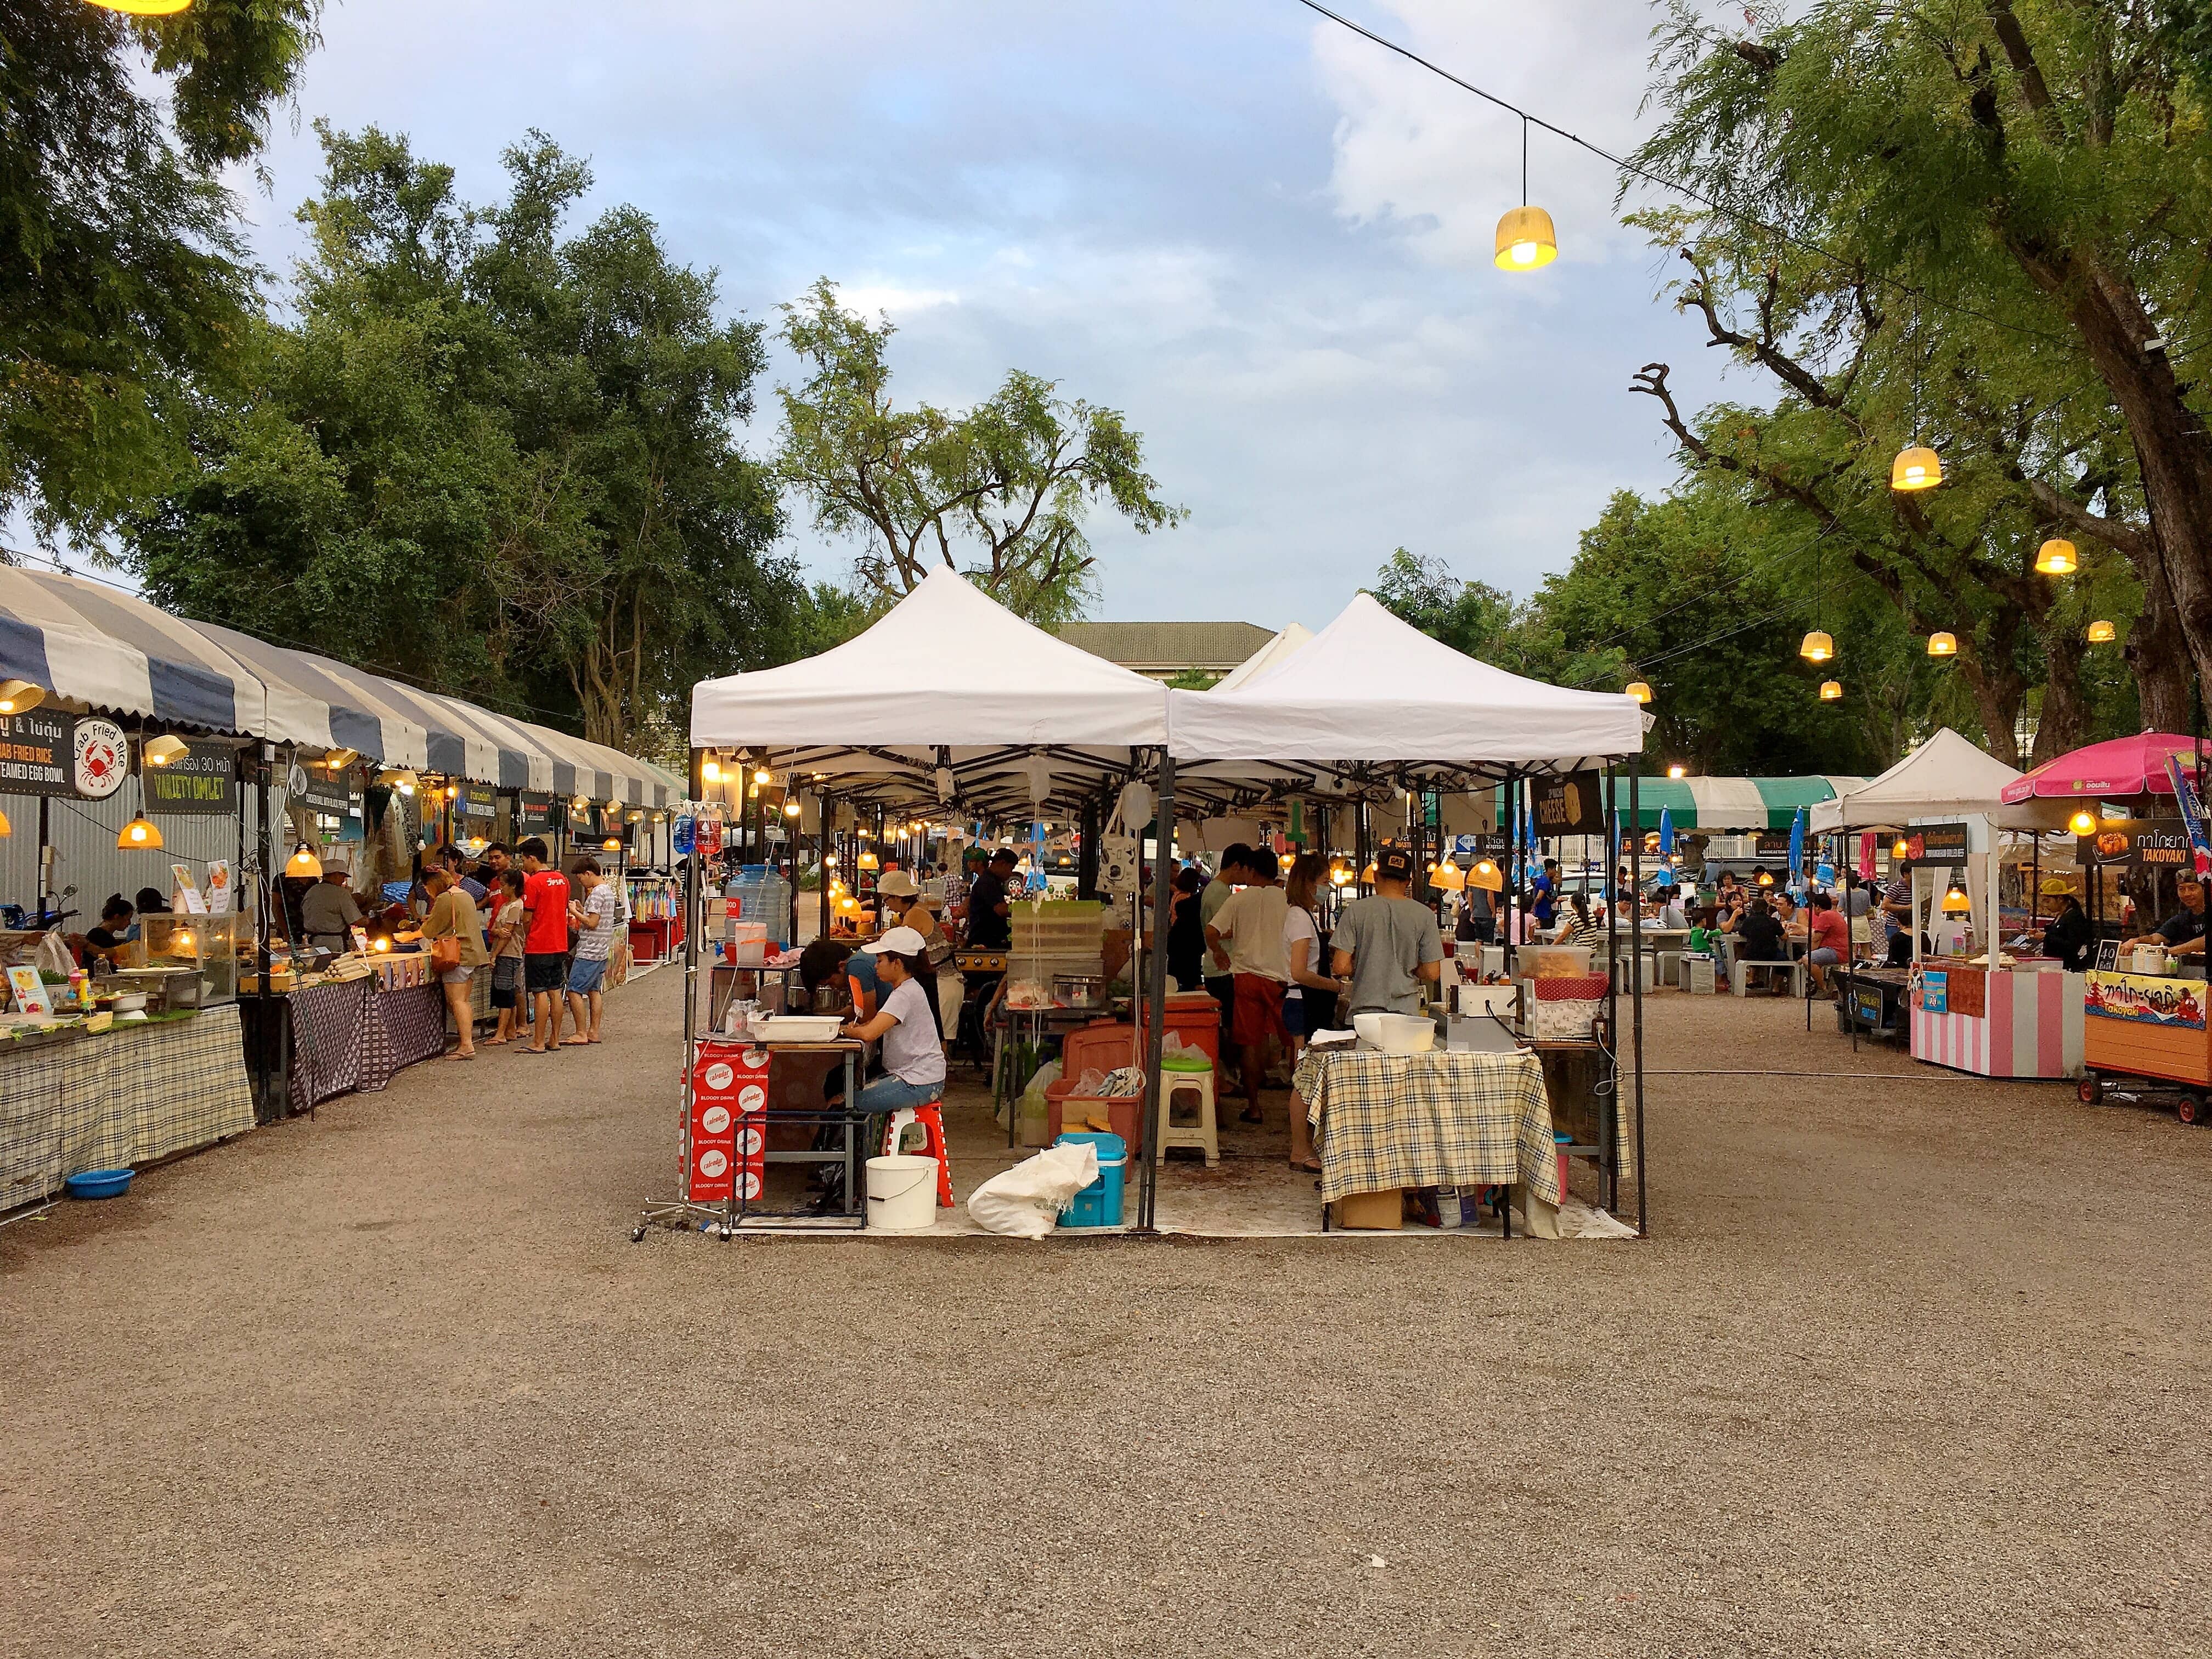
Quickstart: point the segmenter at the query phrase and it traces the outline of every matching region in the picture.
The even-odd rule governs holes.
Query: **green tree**
[[[1396,549],[1378,573],[1373,596],[1395,614],[1456,650],[1482,660],[1493,661],[1511,648],[1512,633],[1519,618],[1512,597],[1483,582],[1457,579],[1441,560],[1420,558],[1401,546]]]
[[[784,307],[781,337],[807,372],[799,386],[779,388],[785,418],[777,467],[781,479],[810,505],[817,530],[863,544],[855,569],[864,587],[893,599],[911,590],[936,563],[963,568],[976,583],[1023,617],[1044,626],[1079,617],[1097,592],[1085,523],[1094,508],[1109,507],[1142,533],[1175,526],[1186,514],[1158,499],[1157,483],[1145,470],[1141,440],[1118,412],[1060,397],[1054,383],[1016,369],[988,400],[963,413],[921,404],[901,409],[892,399],[888,348],[895,327],[885,319],[872,323],[839,307],[835,283],[823,277],[801,301]]]
[[[199,410],[195,441],[203,465],[132,532],[133,555],[151,593],[192,615],[251,617],[257,629],[495,704],[572,718],[593,740],[634,748],[681,721],[689,687],[696,678],[780,659],[800,589],[789,564],[768,555],[779,524],[771,479],[735,442],[761,358],[757,328],[715,323],[713,276],[671,264],[648,218],[617,207],[566,241],[559,228],[589,173],[539,134],[507,155],[512,185],[505,201],[477,210],[455,198],[451,169],[417,160],[401,137],[320,131],[327,163],[322,194],[301,210],[314,245],[295,276],[296,323],[260,322],[250,331],[240,394]]]
[[[2136,569],[2144,593],[2137,664],[2154,670],[2169,628],[2203,675],[2212,665],[2212,434],[2190,356],[2212,337],[2212,292],[2203,281],[2203,251],[2212,234],[2212,133],[2186,58],[2149,0],[1992,0],[1902,7],[1870,0],[1755,6],[1746,36],[1716,32],[1688,0],[1670,0],[1657,53],[1662,128],[1634,157],[1641,168],[1683,181],[1717,207],[1701,242],[1733,225],[1744,256],[1731,290],[1779,244],[1832,265],[1881,310],[1911,317],[1902,334],[1944,337],[1918,387],[1893,382],[1886,430],[1945,423],[1969,341],[1990,349],[1967,421],[1999,423],[1978,447],[1997,477],[2008,459],[2036,512],[2117,550]],[[2171,689],[2143,678],[2146,712],[2164,720]],[[2026,398],[2036,419],[2009,434],[2002,425]]]
[[[175,410],[198,382],[222,374],[254,316],[256,297],[221,171],[258,153],[270,107],[288,96],[313,46],[319,0],[203,0],[178,17],[134,21],[78,0],[0,0],[0,510],[23,508],[40,540],[94,538],[161,489],[185,459]]]

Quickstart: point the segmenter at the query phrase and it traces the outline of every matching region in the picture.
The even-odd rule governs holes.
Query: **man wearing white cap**
[[[863,950],[874,959],[878,982],[887,988],[872,1018],[843,1024],[840,1035],[848,1039],[879,1042],[883,1075],[862,1089],[856,1106],[870,1114],[884,1115],[941,1098],[947,1069],[933,1012],[919,977],[926,967],[926,943],[919,932],[903,926],[892,928]]]

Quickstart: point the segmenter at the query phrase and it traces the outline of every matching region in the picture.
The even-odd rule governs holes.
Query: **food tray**
[[[757,1040],[770,1043],[801,1043],[832,1042],[837,1039],[843,1021],[839,1016],[781,1015],[754,1019],[751,1029]]]

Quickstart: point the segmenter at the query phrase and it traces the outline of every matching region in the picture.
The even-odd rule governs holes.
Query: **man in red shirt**
[[[559,1013],[568,944],[570,883],[558,869],[548,867],[548,850],[544,840],[532,836],[517,848],[526,878],[523,902],[525,981],[532,1012],[532,1040],[520,1052],[542,1054],[551,1051],[557,1042]]]
[[[1812,896],[1808,918],[1809,951],[1808,957],[1814,989],[1825,994],[1826,988],[1824,969],[1838,964],[1849,965],[1850,958],[1850,933],[1849,920],[1835,908],[1830,896],[1821,891]]]

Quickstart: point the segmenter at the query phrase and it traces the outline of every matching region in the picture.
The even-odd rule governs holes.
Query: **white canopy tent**
[[[1279,632],[1262,647],[1208,689],[1216,691],[1232,690],[1274,669],[1315,637],[1312,631],[1294,622]]]
[[[2017,769],[1993,757],[1948,726],[1882,774],[1813,806],[1808,821],[1812,834],[1826,834],[1854,828],[1899,827],[1917,820],[1928,821],[1977,815],[1985,817],[1996,828],[2063,828],[2068,813],[2065,802],[2031,803],[2008,808],[1999,800],[2002,789],[2022,775]]]

